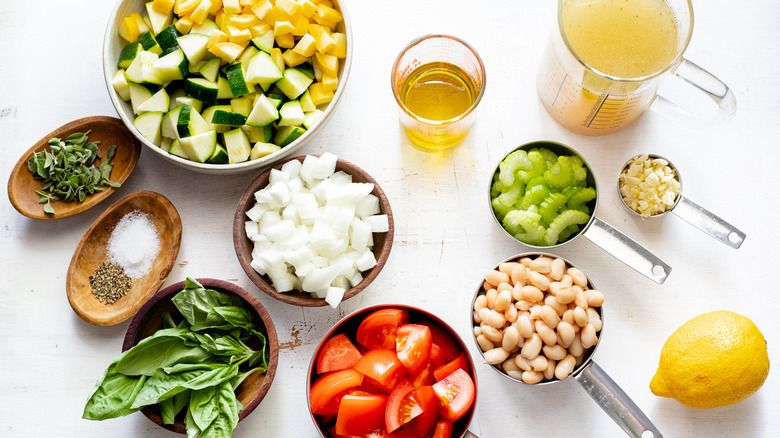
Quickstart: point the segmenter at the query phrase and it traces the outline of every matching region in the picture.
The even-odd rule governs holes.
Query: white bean
[[[591,289],[584,292],[587,298],[587,302],[589,306],[594,307],[600,307],[603,303],[605,299],[604,295],[599,291]]]
[[[529,267],[532,260],[530,257],[524,257],[519,260],[519,261],[523,266],[528,267]]]
[[[545,380],[552,380],[554,376],[554,372],[557,362],[557,361],[548,359],[548,366],[546,370],[544,372],[544,376]]]
[[[474,311],[472,315],[473,317],[474,322],[478,324],[482,322],[481,318],[479,317],[479,313],[480,312]]]
[[[541,382],[545,376],[542,372],[534,371],[524,371],[522,374],[522,381],[527,384],[533,384]]]
[[[561,319],[571,325],[575,325],[573,314],[573,310],[571,309],[567,309],[562,316]]]
[[[551,272],[551,267],[553,259],[549,257],[540,256],[530,262],[529,268],[534,271],[543,274],[547,274]]]
[[[480,326],[474,326],[473,330],[474,334],[475,337],[480,335],[481,333],[482,335],[482,330]]]
[[[545,275],[539,273],[535,271],[528,271],[528,282],[542,291],[547,291],[549,287],[550,283],[550,279]]]
[[[492,326],[483,323],[482,327],[482,334],[493,343],[501,343],[503,336],[499,330]]]
[[[562,380],[569,376],[574,369],[575,364],[576,360],[573,355],[567,355],[566,357],[558,362],[556,366],[554,376],[560,380]]]
[[[508,283],[502,283],[496,288],[499,293],[504,290],[509,290],[510,292],[513,288],[513,286]]]
[[[521,298],[525,300],[533,303],[537,302],[541,302],[544,298],[544,293],[538,288],[531,285],[527,285],[521,288]]]
[[[481,350],[484,352],[488,351],[496,347],[495,346],[484,334],[481,334],[476,337],[476,340]]]
[[[508,358],[510,353],[506,350],[500,347],[498,347],[484,352],[483,356],[486,362],[493,365],[502,363]]]
[[[572,302],[576,300],[577,295],[573,288],[569,287],[563,287],[558,290],[555,296],[559,302],[563,304],[567,304]]]
[[[511,278],[511,273],[514,268],[520,264],[516,262],[505,262],[507,263],[503,263],[499,264],[498,270]]]
[[[530,361],[533,371],[538,371],[542,372],[545,371],[548,366],[548,362],[547,358],[543,355],[540,355]]]
[[[518,343],[520,339],[519,333],[516,327],[510,325],[510,326],[505,329],[503,335],[502,344],[501,344],[504,349],[509,351],[518,346]]]
[[[496,300],[494,309],[497,311],[502,312],[506,311],[512,304],[512,295],[511,290],[506,289],[499,292]]]
[[[541,319],[541,313],[542,305],[535,305],[531,307],[530,312],[530,316],[531,320],[537,320]]]
[[[495,302],[497,298],[498,292],[495,288],[488,289],[485,295],[486,297],[486,307],[491,309],[495,308]]]
[[[578,326],[583,327],[587,324],[588,320],[588,316],[585,310],[580,307],[576,307],[578,308],[573,309],[573,317],[575,322]]]
[[[535,321],[535,329],[539,336],[546,345],[553,345],[557,344],[557,336],[554,330],[547,325],[542,321]]]
[[[549,306],[550,305],[546,305],[542,307],[540,314],[543,322],[550,328],[555,328],[560,321],[560,319],[555,309]]]
[[[567,350],[558,344],[551,346],[544,346],[543,349],[544,355],[550,360],[560,360],[564,358],[567,354]]]
[[[585,275],[577,268],[572,267],[567,270],[567,274],[572,278],[573,284],[578,285],[584,288],[587,284],[587,279]]]
[[[485,295],[481,294],[476,297],[476,298],[474,302],[473,310],[478,312],[478,311],[487,306],[487,299]]]
[[[566,264],[564,260],[559,258],[557,258],[552,261],[551,266],[551,270],[549,275],[552,279],[556,281],[560,281],[563,277],[566,268]]]
[[[534,328],[530,319],[526,313],[522,315],[518,316],[516,323],[518,331],[521,337],[526,338],[530,338],[534,332]]]
[[[530,361],[529,361],[520,354],[519,354],[515,356],[515,363],[521,370],[528,371],[532,371],[532,366]]]
[[[559,316],[562,316],[564,312],[569,308],[560,302],[558,300],[555,296],[549,295],[544,300],[545,304],[553,308]]]
[[[571,344],[568,348],[569,353],[576,357],[580,357],[584,355],[584,350],[583,346],[581,342],[581,337],[580,333],[577,333],[574,339]]]
[[[519,285],[522,287],[527,281],[528,276],[527,273],[527,268],[521,264],[517,264],[513,269],[511,273],[511,280],[515,286]]]
[[[538,356],[542,348],[543,341],[537,333],[533,333],[531,337],[526,342],[522,348],[520,354],[527,359],[531,360]]]
[[[581,342],[584,349],[590,348],[596,344],[598,340],[595,329],[592,324],[588,323],[582,330],[581,334]]]
[[[592,325],[597,333],[601,331],[602,325],[601,318],[597,311],[593,308],[589,307],[586,311],[588,318],[588,324]]]
[[[565,321],[561,321],[558,325],[556,329],[558,335],[560,339],[560,344],[565,348],[569,347],[573,341],[576,334],[572,325]]]
[[[510,357],[505,361],[501,364],[501,368],[506,372],[513,370],[520,371],[520,369],[517,365],[514,360],[516,356],[510,355]]]
[[[485,308],[479,311],[479,316],[482,321],[487,324],[495,328],[502,328],[505,322],[503,314],[487,308]]]
[[[510,305],[508,309],[504,312],[504,316],[506,320],[510,323],[514,323],[516,320],[518,315],[518,311],[516,307],[512,305]]]
[[[528,311],[533,305],[533,303],[531,303],[525,300],[520,300],[515,303],[515,306],[518,310],[523,311]]]
[[[496,270],[490,270],[486,272],[484,277],[487,282],[495,287],[496,287],[502,283],[509,283],[509,277],[508,275]]]
[[[588,307],[588,303],[587,298],[584,292],[576,293],[576,297],[573,302],[576,306],[585,309],[589,308]],[[573,287],[572,290],[574,290]]]
[[[517,380],[522,380],[522,371],[512,370],[508,371],[507,370],[507,375]]]

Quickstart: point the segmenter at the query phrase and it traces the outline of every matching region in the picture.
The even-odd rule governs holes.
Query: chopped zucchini
[[[185,57],[184,53],[181,49],[177,49],[161,57],[155,61],[153,66],[159,76],[163,82],[170,82],[176,80],[183,80],[188,73],[188,63]]]
[[[273,153],[281,149],[281,147],[277,145],[269,143],[261,142],[257,142],[252,148],[250,153],[249,160],[255,160],[264,157]]]
[[[164,88],[162,88],[154,94],[148,99],[139,105],[138,105],[137,109],[139,113],[152,112],[158,112],[167,113],[169,110],[170,100],[168,95]]]
[[[186,35],[176,38],[177,43],[181,48],[189,61],[191,63],[199,61],[204,58],[208,52],[208,47],[209,37],[203,34],[195,33],[190,33]]]
[[[218,97],[218,87],[217,83],[211,82],[204,78],[186,78],[184,85],[184,90],[187,95],[202,101],[205,103],[214,103]]]
[[[130,82],[128,85],[129,92],[131,104],[132,109],[135,114],[139,114],[142,112],[138,109],[142,104],[152,97],[152,94],[150,90],[142,85]]]
[[[243,162],[248,160],[252,149],[246,133],[241,128],[237,128],[224,133],[224,139],[229,159],[229,164]]]
[[[159,59],[158,55],[150,52],[141,51],[125,71],[125,76],[128,81],[140,84],[162,85],[163,81],[154,67],[154,63]]]
[[[204,63],[199,69],[198,71],[203,77],[212,82],[216,82],[219,74],[221,60],[218,58],[212,58]]]
[[[257,99],[251,112],[247,119],[246,124],[250,126],[262,127],[276,121],[279,117],[279,112],[270,100],[265,95],[259,94]]]
[[[144,50],[160,55],[162,52],[162,50],[151,32],[148,31],[139,35],[139,42],[143,49]]]
[[[279,110],[280,120],[279,118],[278,126],[298,126],[302,124],[304,120],[304,113],[298,100],[291,100],[283,104]]]
[[[221,145],[217,144],[211,156],[207,159],[207,163],[212,164],[228,164],[229,158],[226,148]]]
[[[283,73],[271,56],[267,53],[261,51],[251,58],[249,62],[246,74],[246,82],[260,85],[264,90],[268,90],[274,83],[283,78]]]
[[[280,127],[276,132],[271,142],[282,147],[286,146],[291,143],[297,139],[306,132],[306,129],[299,126],[287,126],[283,127]]]
[[[133,125],[141,134],[145,138],[156,145],[160,144],[161,140],[161,124],[164,114],[161,112],[147,112],[138,116],[133,123]]]
[[[248,89],[244,76],[242,64],[238,63],[226,66],[224,70],[228,84],[231,90],[231,94],[237,98],[250,92],[249,87]]]
[[[181,145],[187,156],[190,160],[203,163],[204,162],[213,155],[217,142],[217,133],[213,129],[199,134],[180,138]]]
[[[283,77],[276,82],[276,84],[283,93],[290,99],[296,99],[311,85],[314,80],[297,68],[288,68],[283,73]]]
[[[122,49],[119,60],[117,66],[122,69],[127,69],[135,59],[138,54],[144,49],[139,43],[130,43]]]

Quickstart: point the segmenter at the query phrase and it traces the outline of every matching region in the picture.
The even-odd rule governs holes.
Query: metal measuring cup
[[[643,218],[654,218],[662,216],[671,211],[675,214],[722,243],[736,249],[740,247],[745,238],[746,234],[706,209],[682,196],[682,179],[678,170],[671,161],[662,156],[654,154],[641,154],[633,157],[626,162],[622,168],[620,175],[636,160],[646,155],[652,160],[657,159],[664,160],[671,169],[674,176],[680,184],[680,192],[671,206],[662,212],[648,216],[643,216],[630,207],[626,202],[620,190],[620,177],[617,186],[622,204],[632,213]]]
[[[506,230],[496,216],[491,204],[491,198],[490,194],[494,176],[499,169],[500,164],[506,156],[517,150],[528,150],[536,148],[545,148],[559,155],[577,156],[582,162],[587,171],[586,183],[596,191],[596,198],[586,204],[590,211],[590,219],[586,224],[582,225],[579,232],[571,236],[566,240],[551,246],[542,246],[532,245],[522,242],[525,245],[538,250],[545,250],[560,247],[582,235],[627,265],[659,284],[664,283],[672,268],[648,250],[632,239],[602,220],[596,217],[599,194],[597,182],[591,168],[587,162],[580,154],[570,147],[557,142],[545,141],[537,141],[524,144],[510,151],[499,160],[490,176],[488,187],[488,202],[491,214],[496,222],[505,234],[520,242]]]
[[[601,407],[604,412],[630,436],[636,438],[651,438],[646,432],[651,432],[653,438],[661,438],[662,434],[642,411],[605,371],[594,362],[592,358],[601,340],[601,335],[604,330],[603,304],[597,310],[602,322],[602,328],[598,335],[596,344],[592,346],[583,353],[582,360],[564,380],[557,379],[531,384],[537,386],[554,384],[570,378],[578,382],[593,400]],[[572,267],[579,269],[565,258],[542,252],[519,254],[509,258],[498,264],[493,269],[497,270],[501,263],[517,262],[524,257],[530,257],[534,258],[543,256],[562,259],[566,264],[567,268]],[[474,322],[473,315],[474,303],[479,295],[485,292],[483,286],[485,280],[481,280],[472,299],[469,315],[472,326],[479,326]],[[531,385],[509,375],[496,365],[488,365],[495,371],[511,381],[524,385]],[[484,360],[484,352],[477,341],[476,336],[472,337]],[[598,290],[586,274],[588,288]]]

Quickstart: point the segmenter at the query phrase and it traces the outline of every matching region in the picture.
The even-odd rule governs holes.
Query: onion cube
[[[342,288],[346,290],[350,288],[351,286],[349,280],[346,276],[342,275],[338,275],[332,282],[331,285],[334,287],[338,287]],[[354,273],[350,273],[351,276]]]
[[[304,279],[302,285],[304,291],[311,292],[323,290],[328,288],[335,277],[335,270],[331,267],[325,267],[316,269],[307,275]]]
[[[293,275],[289,273],[286,269],[282,270],[275,270],[273,269],[267,273],[268,277],[270,278],[274,288],[279,292],[288,292],[294,289],[295,279]]]
[[[300,170],[300,177],[306,182],[311,182],[316,179],[325,179],[334,173],[338,157],[333,154],[327,152],[318,157],[307,155]]]
[[[389,229],[389,225],[388,216],[384,214],[379,215],[375,215],[364,218],[363,220],[371,224],[371,228],[372,232],[378,233],[387,232]]]
[[[299,160],[290,160],[281,166],[281,171],[285,173],[292,179],[299,176],[299,174],[302,164]]]
[[[282,207],[287,204],[290,200],[290,196],[289,189],[286,183],[278,182],[273,184],[268,188],[270,199],[269,205],[274,208],[278,208]]]
[[[288,220],[292,221],[294,223],[300,223],[300,218],[297,207],[293,204],[288,204],[282,211],[282,218]]]
[[[327,245],[323,245],[319,252],[323,256],[330,259],[334,258],[341,254],[345,251],[349,244],[348,239],[344,238],[342,239],[336,239],[331,243]]]
[[[255,222],[258,222],[262,216],[268,209],[265,204],[256,203],[253,207],[246,211],[246,215],[249,219]]]
[[[261,233],[265,234],[264,230],[282,221],[280,214],[275,210],[270,210],[264,213],[259,222],[259,226]]]
[[[306,262],[310,262],[310,261],[315,255],[311,249],[307,246],[300,246],[300,247],[287,250],[283,254],[283,258],[291,265],[297,269],[300,266]]]
[[[304,183],[300,178],[296,177],[287,182],[288,188],[290,193],[301,193],[304,189]]]
[[[343,297],[346,291],[346,289],[339,287],[329,287],[326,294],[325,301],[333,308],[337,308]]]
[[[295,275],[302,279],[303,279],[312,272],[318,268],[311,261],[307,261],[295,267]],[[302,290],[302,283],[300,290]]]
[[[313,291],[311,292],[312,296],[319,299],[323,299],[327,297],[327,292],[329,287],[321,290]]]
[[[317,255],[319,256],[312,257],[311,261],[316,267],[320,268],[324,268],[329,266],[329,260],[325,257],[321,256]]]
[[[271,196],[269,192],[266,188],[265,188],[255,192],[254,196],[257,203],[263,205],[267,208],[270,208],[268,207],[271,201]]]
[[[349,184],[353,182],[351,175],[343,171],[338,171],[332,174],[328,179],[333,182],[335,186],[343,186]]]
[[[380,207],[379,198],[373,194],[369,194],[358,202],[356,207],[355,214],[361,217],[365,217],[375,215],[380,213]]]
[[[273,185],[279,182],[286,183],[290,180],[290,176],[288,174],[272,168],[269,177],[269,185]]]
[[[362,250],[368,247],[369,238],[371,238],[371,225],[358,218],[354,218],[351,224],[350,231],[350,246],[358,250]]]
[[[376,266],[377,262],[374,255],[372,251],[366,249],[355,261],[355,266],[361,271],[365,271],[372,268]]]
[[[258,223],[252,220],[248,220],[250,221],[245,221],[245,231],[247,238],[251,239],[256,236],[260,234]]]
[[[327,194],[337,189],[334,184],[330,179],[324,179],[326,180],[319,181],[311,185],[311,189],[310,191],[316,198],[319,203],[323,205],[327,202]]]
[[[327,193],[327,202],[356,204],[373,191],[374,185],[370,183],[353,183],[333,190]]]
[[[293,204],[297,208],[299,216],[302,220],[304,219],[315,218],[319,216],[318,204],[314,195],[310,193],[301,193],[299,194],[294,194],[291,199]]]
[[[263,227],[263,232],[269,240],[276,242],[280,242],[289,237],[296,231],[296,227],[293,221],[285,219],[286,220],[281,220],[277,223],[267,227]]]
[[[336,208],[335,216],[331,222],[335,234],[340,237],[347,237],[350,225],[355,216],[355,205],[344,205]]]
[[[298,248],[302,247],[306,247],[308,240],[308,230],[304,227],[296,227],[292,234],[281,240],[277,242],[279,249],[284,251],[285,250]]]
[[[355,272],[352,276],[348,277],[349,281],[352,286],[353,287],[357,286],[363,279],[363,277],[360,271],[356,269],[355,268]]]

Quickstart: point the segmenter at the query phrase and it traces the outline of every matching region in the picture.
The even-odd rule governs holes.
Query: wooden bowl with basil
[[[94,419],[112,418],[101,414],[107,410],[100,404],[111,399],[135,399],[120,415],[125,415],[139,409],[153,422],[172,431],[203,436],[229,436],[239,421],[249,415],[265,397],[274,378],[278,360],[278,342],[274,326],[267,311],[253,295],[233,283],[209,278],[188,279],[161,290],[146,303],[131,321],[124,340],[122,355],[112,363],[102,381],[98,384],[85,409],[85,418]],[[112,384],[111,379],[130,382],[128,393],[119,398],[111,388],[101,388]]]

